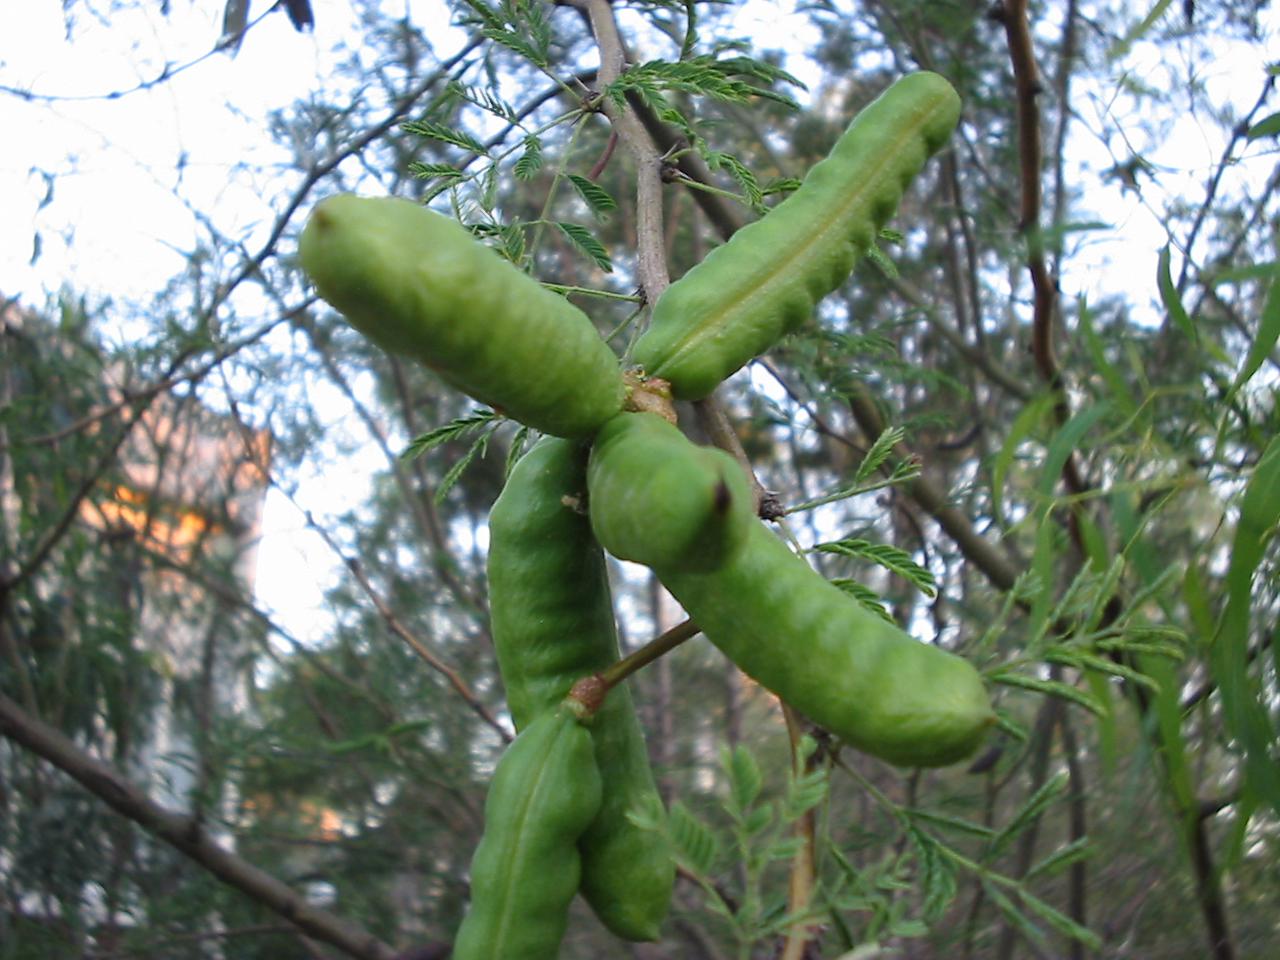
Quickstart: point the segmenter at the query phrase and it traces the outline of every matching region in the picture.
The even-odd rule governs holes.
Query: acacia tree
[[[815,566],[928,641],[960,652],[982,668],[1000,707],[1001,728],[969,769],[903,772],[843,749],[803,752],[771,700],[700,639],[678,647],[629,679],[649,736],[683,876],[663,941],[633,956],[837,956],[872,945],[920,956],[1122,955],[1258,956],[1276,906],[1274,765],[1276,452],[1273,137],[1270,75],[1243,109],[1226,109],[1199,76],[1209,36],[1263,43],[1251,5],[1198,5],[1186,10],[1038,10],[1013,0],[981,12],[928,3],[813,4],[823,78],[800,109],[795,80],[717,5],[463,2],[455,12],[474,38],[441,60],[418,25],[361,4],[368,42],[351,48],[348,77],[275,118],[298,166],[275,203],[272,230],[250,251],[214,229],[171,301],[186,306],[156,348],[135,401],[193,382],[204,401],[270,428],[276,441],[273,482],[306,503],[296,478],[361,436],[385,459],[366,504],[314,524],[347,563],[348,575],[332,592],[333,631],[309,646],[259,615],[235,630],[254,636],[262,675],[247,714],[218,713],[216,769],[243,804],[220,811],[193,794],[170,820],[83,757],[100,749],[97,718],[146,718],[145,698],[21,692],[41,650],[11,639],[2,681],[13,764],[50,759],[144,827],[240,888],[233,894],[179,871],[200,895],[177,911],[135,859],[108,855],[120,823],[103,815],[98,863],[113,863],[136,922],[117,933],[135,952],[197,956],[210,933],[247,932],[227,952],[310,956],[315,943],[277,935],[267,907],[355,956],[391,956],[391,947],[333,921],[336,913],[394,944],[450,940],[462,912],[488,772],[511,734],[491,650],[484,573],[485,516],[525,436],[421,370],[372,348],[312,298],[291,263],[300,216],[320,196],[350,188],[416,197],[454,215],[511,260],[581,303],[622,356],[647,321],[646,305],[711,247],[785,197],[859,108],[900,74],[923,67],[948,76],[965,101],[959,132],[913,187],[879,247],[807,325],[680,417],[686,431],[744,454]],[[12,538],[2,623],[20,640],[53,605],[13,600],[72,534],[58,525],[90,461],[101,480],[116,463],[106,434],[83,424],[67,436],[98,451],[24,469],[67,477],[67,488],[17,497],[29,538]],[[1116,233],[1092,183],[1155,208],[1169,238],[1150,250],[1155,323],[1125,275],[1083,276],[1093,240]],[[649,573],[619,564],[613,584],[626,647],[634,650],[680,618]],[[1157,144],[1179,115],[1199,115],[1220,148],[1191,193]],[[50,449],[8,387],[3,450],[29,459]],[[562,956],[614,955],[623,949],[576,906]],[[7,837],[37,809],[47,769],[36,764],[6,799]],[[77,652],[95,648],[109,590],[67,632]],[[0,937],[14,956],[47,955],[102,930],[52,942]],[[1160,84],[1141,85],[1127,67],[1143,55],[1166,53]],[[37,736],[36,714],[57,722],[79,752]],[[234,835],[237,857],[217,853],[203,823]],[[52,889],[52,879],[25,874],[5,894]],[[23,827],[38,854],[58,845],[51,830]],[[157,667],[142,662],[124,673],[145,686]],[[78,874],[57,889],[67,905],[86,879]],[[324,897],[327,910],[305,907],[296,891]],[[769,809],[775,831],[747,829]],[[796,804],[796,782],[821,787]]]

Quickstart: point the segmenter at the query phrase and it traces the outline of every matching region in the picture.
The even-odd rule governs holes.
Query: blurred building
[[[13,575],[42,535],[58,532],[53,519],[67,512],[81,484],[93,480],[67,526],[3,613],[31,687],[55,668],[114,673],[115,683],[71,685],[64,694],[40,687],[39,709],[89,752],[121,770],[166,808],[200,817],[216,837],[221,822],[232,819],[238,799],[218,770],[219,725],[246,712],[261,629],[252,608],[256,560],[272,450],[270,433],[251,428],[232,412],[212,410],[182,382],[148,398],[146,382],[121,366],[102,365],[90,337],[61,336],[57,323],[0,299],[0,413],[40,409],[38,417],[0,416],[0,577]],[[105,907],[108,900],[127,912],[130,894],[105,891],[101,880],[42,880],[24,864],[23,853],[0,836],[0,872],[14,915],[0,918],[0,941],[6,924],[61,929],[68,903],[104,935],[130,922]],[[36,810],[48,798],[24,797],[16,780],[6,800],[5,770],[20,762],[0,740],[0,812],[16,832],[63,829]],[[106,468],[83,456],[70,438],[100,439],[95,448],[108,451],[125,422],[141,410]],[[76,396],[48,398],[49,383],[81,385]],[[85,846],[114,842],[112,830]],[[118,724],[120,710],[133,713],[128,724]],[[90,379],[75,375],[85,368],[97,371]],[[68,796],[82,796],[80,788],[67,785]],[[71,379],[55,380],[59,365]]]

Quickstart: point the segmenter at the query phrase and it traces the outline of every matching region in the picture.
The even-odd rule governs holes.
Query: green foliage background
[[[346,188],[424,198],[585,308],[622,357],[645,322],[636,264],[636,166],[597,106],[636,112],[664,152],[664,253],[676,277],[734,228],[784,198],[863,104],[906,70],[936,69],[962,92],[965,116],[950,149],[928,165],[872,256],[806,327],[721,388],[718,399],[792,534],[823,573],[915,634],[972,658],[993,685],[1002,726],[970,768],[901,772],[838,747],[816,729],[790,737],[774,701],[696,638],[632,678],[683,875],[661,943],[623,947],[577,904],[562,957],[967,957],[1268,957],[1279,937],[1277,727],[1280,476],[1275,71],[1260,73],[1243,109],[1224,104],[1208,78],[1219,43],[1267,48],[1269,11],[1254,2],[1108,5],[817,0],[803,8],[820,38],[814,49],[784,52],[740,29],[735,3],[651,2],[613,5],[633,66],[605,90],[593,83],[600,55],[581,4],[457,2],[452,16],[476,38],[464,56],[441,61],[426,17],[358,0],[361,27],[307,101],[280,107],[268,133],[295,158],[269,198],[277,228],[259,250],[212,230],[145,307],[68,289],[54,302],[6,306],[0,356],[0,694],[163,797],[157,761],[191,773],[170,803],[253,863],[398,948],[450,939],[462,912],[487,780],[510,728],[489,640],[484,578],[485,519],[511,460],[531,438],[416,369],[369,346],[309,294],[293,263],[294,238],[315,199]],[[328,956],[259,903],[213,879],[12,741],[0,740],[0,958],[96,957]],[[371,472],[367,496],[335,516],[311,516],[346,571],[326,595],[333,626],[319,643],[293,636],[246,593],[237,564],[252,538],[209,536],[179,560],[129,530],[86,519],[128,480],[129,447],[152,407],[232,437],[271,432],[270,484],[307,506],[308,478]],[[633,650],[680,618],[645,570],[613,568],[621,631]],[[1030,22],[1043,162],[1028,169],[1006,27]],[[1151,271],[1097,267],[1093,244],[1126,239],[1114,212],[1135,197],[1166,227],[1162,243],[1124,251]],[[1160,152],[1160,141],[1187,115],[1219,149],[1209,167]],[[816,860],[810,908],[788,913],[788,888],[807,835]],[[202,625],[190,664],[158,640],[176,623]],[[70,33],[131,3],[65,3]],[[1050,312],[1036,314],[1028,265],[1042,256],[1054,294]],[[183,732],[181,756],[153,757],[151,733],[161,721]],[[208,507],[212,529],[236,531],[233,490]],[[197,468],[160,437],[153,454],[177,470]],[[1043,191],[1033,224],[1022,219],[1029,178]],[[1032,345],[1047,328],[1054,369]],[[682,409],[682,424],[701,437],[697,412]]]

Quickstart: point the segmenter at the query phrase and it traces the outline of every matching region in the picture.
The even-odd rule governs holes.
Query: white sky
[[[0,160],[0,293],[37,306],[64,284],[89,295],[145,304],[182,266],[201,233],[192,210],[207,213],[222,231],[256,249],[273,214],[265,197],[280,185],[252,173],[290,160],[265,133],[266,113],[333,82],[334,47],[361,34],[349,4],[316,1],[316,34],[296,34],[280,10],[251,30],[236,57],[216,53],[154,89],[113,100],[92,99],[26,102],[0,90],[0,129],[8,134]],[[1155,256],[1168,239],[1153,209],[1161,207],[1160,189],[1196,198],[1223,149],[1215,124],[1191,115],[1175,118],[1159,145],[1137,145],[1160,169],[1160,183],[1146,185],[1141,198],[1099,177],[1117,159],[1083,129],[1138,128],[1148,118],[1123,114],[1125,101],[1115,95],[1125,70],[1153,87],[1172,82],[1169,63],[1141,46],[1117,66],[1107,85],[1087,94],[1073,149],[1095,216],[1115,229],[1076,237],[1083,245],[1064,284],[1065,297],[1127,290],[1134,303],[1155,305]],[[60,3],[27,3],[0,28],[0,84],[63,97],[91,97],[154,77],[165,62],[185,63],[208,52],[220,34],[223,0],[173,0],[166,20],[155,3],[119,14],[107,26],[82,13],[74,44],[67,42]],[[321,590],[338,574],[326,551],[298,532],[301,520],[275,491],[268,500],[266,537],[260,555],[259,596],[302,636],[322,631]],[[1244,110],[1255,100],[1263,79],[1265,45],[1218,50],[1199,70],[1213,98]],[[794,36],[798,50],[813,42],[813,30],[801,16],[779,14],[794,4],[753,0],[739,15],[772,45]],[[437,0],[388,2],[389,10],[410,10],[446,51],[459,42]],[[325,517],[348,507],[354,494],[318,479],[302,487],[304,506]],[[1276,166],[1273,142],[1253,144],[1239,172],[1259,186]],[[1186,40],[1179,55],[1193,59],[1213,38]],[[46,186],[41,171],[57,176],[52,202],[40,209]],[[43,236],[41,256],[30,263],[36,230]],[[812,88],[819,77],[791,65]],[[270,7],[270,0],[252,3],[253,17]],[[379,457],[363,461],[380,469]]]

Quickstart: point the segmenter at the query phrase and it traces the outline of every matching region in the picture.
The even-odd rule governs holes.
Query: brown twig
[[[1056,395],[1055,413],[1061,425],[1070,420],[1070,409],[1066,398],[1063,377],[1054,352],[1055,319],[1059,309],[1056,285],[1050,276],[1044,253],[1044,242],[1041,224],[1043,155],[1038,97],[1044,90],[1035,58],[1028,17],[1027,0],[1006,0],[1003,20],[1014,74],[1015,84],[1021,188],[1020,194],[1019,229],[1027,244],[1027,268],[1033,288],[1032,354],[1039,377]],[[1062,470],[1063,481],[1070,493],[1077,494],[1087,491],[1073,450],[1066,458]]]
[[[396,951],[370,933],[309,904],[306,899],[278,879],[215,843],[193,819],[159,805],[116,770],[84,752],[56,729],[29,715],[11,699],[0,693],[0,734],[62,770],[109,806],[194,861],[228,884],[282,916],[306,935],[332,945],[361,960],[393,960]]]
[[[636,672],[672,650],[697,634],[700,629],[690,620],[686,620],[671,628],[633,653],[610,666],[599,675],[606,688],[611,688]]]
[[[816,815],[814,809],[805,812],[796,823],[795,828],[799,843],[792,859],[789,877],[787,911],[790,916],[801,916],[808,912],[813,895],[816,877]],[[786,934],[780,960],[805,960],[808,946],[813,938],[811,920],[803,919],[794,924]],[[782,707],[788,731],[794,774],[798,776],[805,772],[806,764],[813,762],[811,757],[807,762],[801,759],[799,748],[804,732],[798,717],[792,708],[783,702]]]
[[[661,157],[655,145],[631,111],[618,108],[608,97],[601,101],[601,109],[609,119],[618,138],[630,154],[637,166],[637,207],[636,244],[640,284],[648,301],[654,303],[669,284],[663,240]],[[610,0],[573,0],[572,5],[585,12],[600,52],[598,83],[601,88],[609,86],[620,76],[627,59]]]
[[[606,145],[601,155],[589,171],[587,178],[594,181],[600,177],[606,168],[616,148],[618,137],[616,129],[611,129]]]

